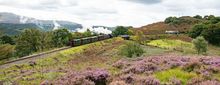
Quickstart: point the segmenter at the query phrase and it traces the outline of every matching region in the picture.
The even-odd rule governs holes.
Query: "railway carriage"
[[[74,39],[73,42],[74,43],[70,46],[77,46],[81,45],[81,39]]]
[[[83,46],[83,44],[87,44],[90,43],[90,38],[82,38],[81,40],[82,44]]]
[[[98,38],[99,41],[104,39],[104,35],[99,35]]]
[[[101,35],[90,37],[78,39],[73,39],[69,41],[69,45],[73,47],[76,46],[80,46],[81,45],[90,43],[103,40],[108,39],[114,37],[110,34],[106,35]]]
[[[96,36],[92,37],[91,36],[91,41],[94,42],[98,41],[98,37]]]

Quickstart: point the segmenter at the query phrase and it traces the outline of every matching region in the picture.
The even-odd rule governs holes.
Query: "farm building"
[[[166,34],[179,34],[179,31],[165,31]]]

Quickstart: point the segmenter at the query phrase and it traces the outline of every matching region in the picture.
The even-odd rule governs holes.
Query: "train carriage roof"
[[[74,39],[74,41],[80,41],[82,39]]]

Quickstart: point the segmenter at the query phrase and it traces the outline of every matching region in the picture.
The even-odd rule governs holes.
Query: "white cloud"
[[[190,15],[190,16],[198,14],[203,15],[207,15],[211,14],[218,15],[220,14],[220,4],[218,0],[181,0],[0,0],[0,12],[11,12],[31,17],[42,19],[53,19],[66,20],[81,23],[85,25],[97,25],[114,26],[118,25],[135,26],[140,26],[155,22],[164,20],[167,16],[177,16]]]

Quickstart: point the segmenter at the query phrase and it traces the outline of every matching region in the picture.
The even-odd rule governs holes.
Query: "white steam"
[[[60,24],[59,24],[55,21],[53,21],[54,26],[53,30],[55,30],[60,28]]]
[[[113,32],[105,27],[99,27],[95,28],[91,27],[88,27],[84,26],[86,27],[76,29],[77,32],[83,32],[87,31],[88,28],[90,31],[100,34],[99,33],[107,34],[111,34]]]

